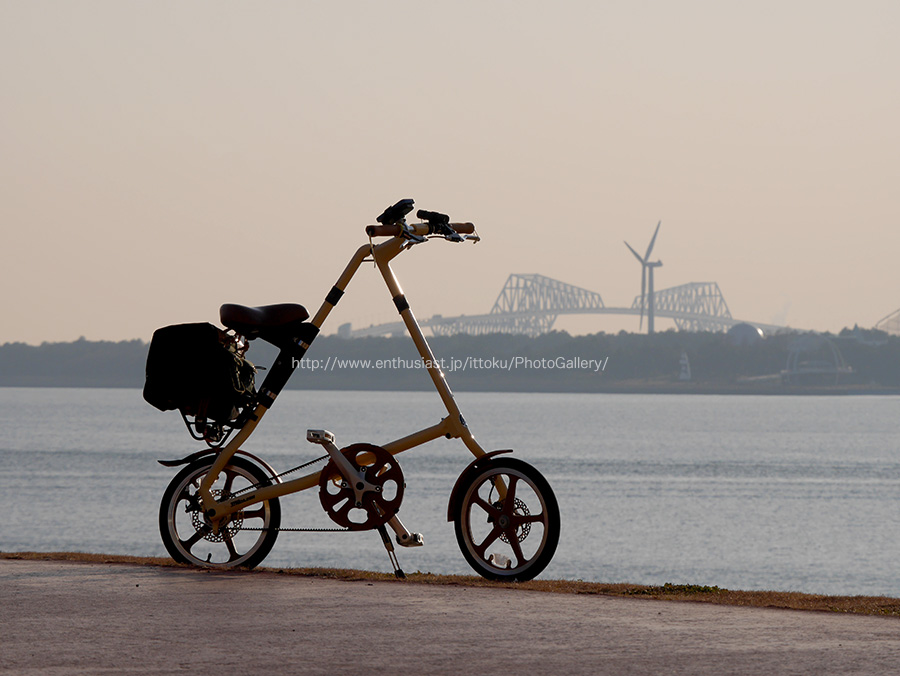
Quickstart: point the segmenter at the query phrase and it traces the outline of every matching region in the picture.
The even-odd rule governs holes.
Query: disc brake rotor
[[[241,528],[243,520],[239,515],[232,515],[225,527],[221,529],[216,533],[210,530],[204,535],[204,539],[212,542],[220,542],[225,541],[226,537],[230,540]],[[209,523],[200,509],[192,512],[192,524],[196,531],[209,529]],[[218,489],[214,489],[210,492],[214,498],[220,499],[229,496]]]
[[[519,525],[515,532],[516,539],[521,543],[530,535],[531,525],[528,521]],[[519,517],[531,515],[526,503],[518,498],[516,498],[514,504],[514,515]],[[508,530],[503,530],[498,538],[505,543],[509,544]],[[503,501],[497,501],[493,503],[493,507],[499,510],[502,509]],[[493,523],[494,517],[490,516],[487,521]]]
[[[370,530],[385,524],[398,512],[403,495],[404,483],[402,472],[396,459],[383,448],[369,444],[352,444],[341,451],[353,467],[357,477],[344,478],[332,458],[321,472],[319,484],[320,501],[325,511],[334,522],[350,530]],[[358,498],[351,481],[359,483],[361,479],[374,488],[365,492]]]

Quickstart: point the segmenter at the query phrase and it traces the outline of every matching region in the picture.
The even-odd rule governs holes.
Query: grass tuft
[[[359,581],[403,584],[405,583],[518,590],[548,593],[594,595],[627,598],[637,597],[667,601],[689,601],[734,606],[773,608],[896,617],[900,617],[900,599],[889,597],[849,596],[834,596],[772,591],[739,591],[704,585],[666,583],[661,586],[636,585],[621,583],[598,583],[564,580],[535,580],[520,583],[506,582],[492,582],[476,576],[440,575],[424,572],[408,573],[405,581],[398,580],[391,574],[367,571],[329,568],[259,568],[252,570],[230,570],[229,573],[258,574],[273,574],[354,582]],[[182,568],[191,568],[167,558],[78,553],[0,552],[0,559],[21,560],[71,561],[85,563],[114,564]]]

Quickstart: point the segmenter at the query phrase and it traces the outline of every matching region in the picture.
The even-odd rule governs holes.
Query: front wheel
[[[546,567],[554,555],[559,539],[560,520],[558,504],[549,483],[535,468],[519,459],[500,457],[472,471],[460,487],[461,493],[453,514],[457,540],[463,555],[470,565],[483,577],[493,580],[523,581],[532,579]]]
[[[252,505],[230,515],[227,522],[216,532],[212,529],[200,506],[199,486],[214,462],[214,457],[200,460],[187,466],[169,484],[161,502],[159,516],[160,533],[166,549],[176,562],[208,567],[226,568],[239,567],[252,568],[259,564],[271,550],[277,537],[280,524],[280,505],[277,498]],[[244,458],[234,457],[227,464],[211,488],[212,495],[218,499],[232,495],[245,488],[256,485],[263,486],[271,484],[264,470]]]

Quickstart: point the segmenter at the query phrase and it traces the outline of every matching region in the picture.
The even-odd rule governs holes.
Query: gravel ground
[[[319,579],[260,572],[252,574],[115,564],[0,559],[0,674],[172,674],[185,672],[227,674],[642,674],[900,674],[900,621],[889,618],[500,589]]]

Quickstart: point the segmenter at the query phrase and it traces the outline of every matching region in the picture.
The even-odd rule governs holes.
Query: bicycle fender
[[[192,463],[216,452],[211,449],[204,449],[206,450],[199,451],[179,459],[167,460],[157,460],[158,463],[166,467],[176,467],[178,466]]]
[[[186,456],[180,459],[168,460],[158,460],[157,462],[166,467],[175,467],[192,463],[210,456],[216,455],[221,451],[214,449],[205,449]],[[236,450],[235,455],[243,456],[254,462],[267,471],[276,483],[283,483],[277,475],[273,468],[266,462],[260,458],[250,453],[243,450]]]
[[[511,453],[513,449],[506,449],[488,452],[484,455],[473,460],[464,470],[457,479],[451,493],[448,506],[448,522],[452,522],[454,513],[459,499],[459,494],[461,487],[464,483],[464,480],[469,474],[478,470],[485,464],[489,463],[493,457],[500,454]]]

